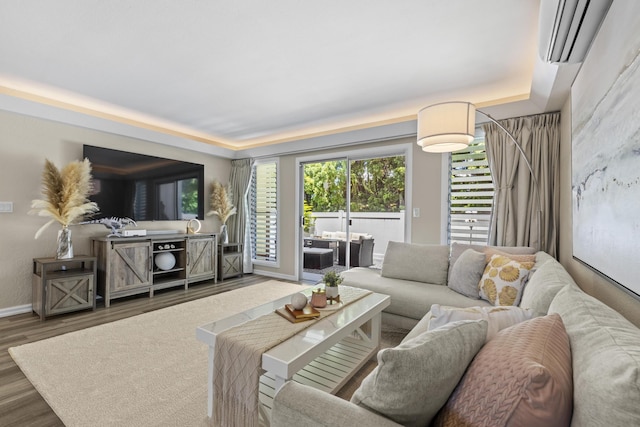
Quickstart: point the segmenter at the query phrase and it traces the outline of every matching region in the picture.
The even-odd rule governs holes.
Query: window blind
[[[252,259],[258,261],[277,262],[277,226],[278,209],[277,190],[277,162],[268,162],[254,165],[252,184],[252,192],[251,196],[252,206],[251,237],[252,241]]]
[[[467,149],[462,150],[451,153],[450,160],[449,205],[448,237],[449,243],[456,242],[474,244],[487,244],[489,227],[493,204],[494,188],[486,156],[484,135],[474,139]]]

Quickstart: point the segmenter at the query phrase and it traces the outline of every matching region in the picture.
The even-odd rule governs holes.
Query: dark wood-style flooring
[[[249,274],[242,277],[229,279],[217,283],[207,282],[191,285],[188,290],[180,289],[157,291],[153,298],[143,295],[113,301],[110,308],[106,308],[100,303],[95,311],[85,311],[50,317],[43,321],[37,316],[31,313],[0,318],[0,426],[6,427],[13,426],[60,426],[64,425],[24,375],[8,353],[9,348],[121,319],[243,287],[260,283],[271,279],[267,277]]]

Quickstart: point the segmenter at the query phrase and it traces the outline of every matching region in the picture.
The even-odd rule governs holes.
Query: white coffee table
[[[338,391],[366,362],[377,354],[380,342],[381,311],[390,304],[390,296],[372,293],[346,306],[332,315],[316,321],[310,326],[262,355],[262,368],[267,372],[260,378],[260,390],[261,414],[268,424],[273,398],[288,379],[311,386],[332,394]],[[197,328],[196,333],[197,339],[209,345],[208,378],[208,416],[212,416],[214,399],[213,382],[216,335],[230,328],[272,312],[290,302],[290,295],[277,300]],[[311,295],[311,287],[303,291],[306,295]]]

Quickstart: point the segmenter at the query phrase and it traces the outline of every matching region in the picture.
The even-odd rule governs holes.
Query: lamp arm
[[[516,139],[510,131],[509,131],[501,124],[498,121],[488,114],[476,109],[476,112],[482,114],[504,132],[514,144],[521,155],[531,175],[534,184],[535,198],[538,203],[538,243],[538,250],[542,250],[541,232],[542,206],[541,195],[539,188],[538,181],[531,164],[520,143]]]

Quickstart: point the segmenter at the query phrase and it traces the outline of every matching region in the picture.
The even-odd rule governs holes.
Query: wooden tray
[[[277,314],[278,314],[293,323],[295,323],[312,320],[318,317],[304,317],[298,318],[294,317],[294,315],[285,308],[279,308],[275,310]]]
[[[286,304],[285,307],[296,319],[305,318],[314,318],[320,316],[320,312],[313,307],[308,303],[303,309],[299,310],[294,309],[291,304]]]

